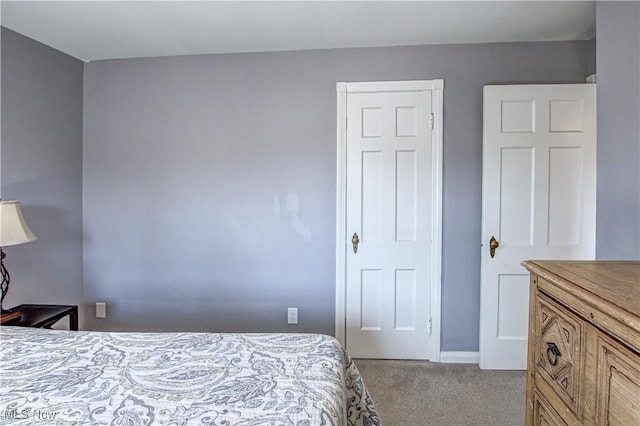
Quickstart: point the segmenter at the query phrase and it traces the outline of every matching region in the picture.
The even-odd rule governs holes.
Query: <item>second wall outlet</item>
[[[106,303],[104,302],[97,302],[96,305],[96,318],[106,318]]]
[[[288,308],[288,324],[298,324],[298,308]]]

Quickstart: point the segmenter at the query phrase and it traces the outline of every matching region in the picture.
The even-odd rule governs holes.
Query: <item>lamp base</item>
[[[10,278],[9,273],[4,264],[4,260],[6,256],[6,254],[2,249],[0,246],[0,290],[1,294],[0,303],[0,309],[3,316],[7,311],[2,308],[4,300],[9,288]]]

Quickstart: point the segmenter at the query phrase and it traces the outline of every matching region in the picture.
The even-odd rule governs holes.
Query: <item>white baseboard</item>
[[[440,363],[460,363],[479,364],[479,352],[471,352],[455,351],[450,352],[440,352]]]

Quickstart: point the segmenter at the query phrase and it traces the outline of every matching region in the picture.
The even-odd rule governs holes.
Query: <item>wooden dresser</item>
[[[521,263],[531,272],[527,384],[526,425],[564,425],[592,424],[605,425],[640,425],[640,262],[531,261]]]

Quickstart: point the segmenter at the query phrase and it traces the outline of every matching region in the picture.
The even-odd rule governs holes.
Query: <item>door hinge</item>
[[[343,343],[345,349],[347,346],[348,333],[347,332],[348,328],[347,327],[347,315],[345,312],[345,317],[343,333]]]
[[[428,323],[428,331],[429,335],[432,335],[432,320],[433,319],[429,318]]]
[[[430,113],[430,126],[431,130],[434,130],[434,113]]]

